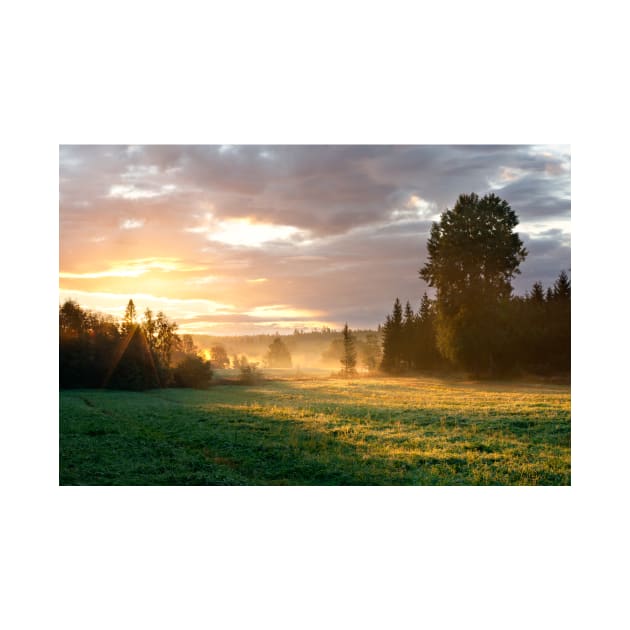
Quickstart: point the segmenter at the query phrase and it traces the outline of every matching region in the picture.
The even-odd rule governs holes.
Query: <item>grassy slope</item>
[[[450,382],[427,378],[383,379],[278,381],[258,386],[216,386],[207,391],[163,390],[141,393],[86,390],[60,392],[60,484],[308,484],[315,485],[406,484],[570,484],[570,392],[567,386]]]

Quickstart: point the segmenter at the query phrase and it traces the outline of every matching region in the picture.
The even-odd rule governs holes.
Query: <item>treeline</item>
[[[399,373],[411,370],[447,370],[459,367],[478,373],[484,372],[497,375],[524,372],[543,374],[566,373],[570,372],[570,357],[571,331],[570,318],[571,286],[566,272],[562,271],[552,287],[545,291],[541,282],[536,282],[525,297],[515,296],[492,306],[494,311],[485,321],[469,322],[468,334],[460,334],[457,339],[442,339],[440,344],[437,303],[424,294],[416,313],[408,301],[404,308],[397,297],[392,310],[382,327],[383,354],[381,368],[389,373]],[[459,344],[459,361],[453,360],[447,355],[449,342]]]
[[[71,299],[59,307],[59,372],[61,388],[89,388],[104,387],[118,389],[141,390],[163,387],[208,387],[212,377],[211,364],[198,356],[198,349],[189,335],[180,336],[176,333],[177,323],[170,321],[161,311],[154,315],[150,309],[146,309],[142,318],[138,318],[133,300],[129,301],[123,319],[119,322],[112,317],[84,309]]]
[[[460,195],[453,208],[442,213],[439,221],[433,223],[427,245],[428,259],[418,273],[436,293],[433,301],[424,295],[417,314],[407,302],[404,311],[398,298],[383,327],[383,353],[382,368],[391,372],[413,369],[454,367],[478,375],[510,375],[519,371],[542,373],[570,373],[570,316],[571,290],[569,276],[563,270],[552,287],[545,289],[538,281],[525,297],[514,297],[511,282],[528,253],[515,229],[519,219],[506,201],[491,193],[481,197],[473,193]]]

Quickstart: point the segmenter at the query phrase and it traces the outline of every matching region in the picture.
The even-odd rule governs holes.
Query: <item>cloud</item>
[[[145,222],[143,219],[126,219],[120,224],[121,229],[129,230],[141,228]]]
[[[230,315],[251,313],[263,305],[290,305],[307,313],[325,313],[331,322],[349,321],[350,325],[373,326],[384,318],[396,296],[417,303],[426,287],[417,274],[426,259],[426,242],[432,222],[464,192],[494,192],[508,201],[520,218],[519,232],[530,252],[514,285],[519,291],[528,289],[533,281],[554,279],[561,268],[570,266],[570,152],[567,146],[496,145],[492,146],[104,146],[60,147],[60,278],[65,289],[92,290],[101,294],[144,294],[191,300],[209,300],[231,305]]]

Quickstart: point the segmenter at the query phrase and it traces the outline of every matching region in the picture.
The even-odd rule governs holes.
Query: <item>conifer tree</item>
[[[570,299],[571,293],[570,280],[569,282],[568,276],[565,270],[562,270],[559,275],[558,279],[555,281],[553,289],[553,295],[554,299],[567,301]]]
[[[121,330],[122,334],[127,335],[133,332],[136,326],[136,309],[134,303],[132,299],[130,299],[126,307],[125,312],[121,326]]]
[[[385,371],[394,372],[399,371],[401,365],[403,341],[403,323],[402,306],[398,296],[394,303],[392,314],[387,316],[383,329],[383,357],[381,366]]]
[[[346,322],[343,331],[343,355],[341,360],[342,368],[342,375],[348,378],[356,375],[356,368],[357,356],[354,338]]]
[[[276,335],[269,346],[267,354],[265,358],[269,368],[288,368],[292,367],[292,362],[291,355],[286,345],[278,334]]]
[[[416,343],[416,336],[415,315],[409,301],[407,301],[405,305],[402,327],[401,344],[401,361],[407,369],[413,368],[413,363],[414,347]]]
[[[543,304],[545,300],[545,296],[542,284],[541,282],[535,282],[532,287],[531,291],[528,295],[528,299],[532,302],[538,304]]]

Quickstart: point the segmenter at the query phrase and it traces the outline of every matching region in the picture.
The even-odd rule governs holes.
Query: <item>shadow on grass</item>
[[[523,422],[504,444],[523,453],[518,468],[506,461],[500,448],[488,445],[487,435],[463,436],[456,420],[445,422],[432,417],[433,409],[416,409],[414,420],[401,416],[404,434],[396,435],[396,422],[354,417],[355,407],[337,403],[337,414],[326,416],[329,403],[311,404],[307,415],[298,407],[277,409],[272,400],[264,400],[257,389],[240,389],[236,401],[231,391],[126,393],[85,391],[63,396],[60,429],[60,484],[133,485],[454,485],[541,483],[556,485],[569,483],[567,470],[543,470],[535,462],[529,434],[520,435],[537,427]],[[304,396],[302,392],[284,383],[273,394]],[[417,436],[431,448],[409,448],[409,441]]]

